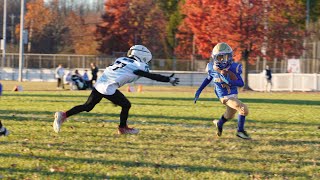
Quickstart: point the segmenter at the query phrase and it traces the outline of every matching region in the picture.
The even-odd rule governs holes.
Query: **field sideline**
[[[55,83],[26,82],[20,83],[9,81],[0,81],[4,86],[4,92],[0,99],[0,119],[11,132],[10,136],[0,138],[0,178],[9,179],[185,179],[320,179],[320,118],[320,93],[269,93],[247,92],[240,94],[239,98],[249,106],[250,113],[246,124],[247,130],[254,140],[247,141],[235,137],[236,119],[228,122],[221,138],[215,136],[215,129],[212,123],[213,118],[219,118],[224,111],[224,106],[219,103],[212,92],[212,88],[207,87],[197,103],[193,105],[193,98],[196,87],[150,87],[144,86],[142,93],[127,93],[125,87],[121,89],[132,103],[129,119],[129,125],[139,128],[142,132],[138,135],[128,135],[120,136],[116,134],[120,109],[103,99],[90,113],[85,112],[71,117],[62,127],[62,131],[59,135],[52,131],[53,112],[60,110],[66,110],[76,105],[83,104],[91,91],[67,91],[55,89]],[[12,87],[17,84],[22,84],[24,92],[12,92]]]

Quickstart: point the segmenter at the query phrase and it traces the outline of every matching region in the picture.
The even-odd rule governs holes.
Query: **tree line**
[[[223,0],[134,0],[93,0],[89,2],[84,0],[53,0],[49,1],[39,0],[26,0],[25,28],[28,32],[29,43],[26,47],[26,52],[35,53],[65,53],[105,55],[112,55],[126,51],[132,44],[144,44],[152,51],[157,58],[209,58],[212,47],[218,42],[223,41],[231,45],[235,50],[235,58],[249,63],[256,60],[252,57],[260,56],[269,59],[297,56],[302,55],[304,38],[319,33],[315,31],[306,31],[306,0]],[[8,21],[7,39],[10,45],[8,52],[17,52],[19,29],[20,0],[9,0],[7,9],[8,15]],[[312,0],[310,6],[310,23],[317,22],[320,10],[320,0]],[[1,4],[1,17],[3,8]]]

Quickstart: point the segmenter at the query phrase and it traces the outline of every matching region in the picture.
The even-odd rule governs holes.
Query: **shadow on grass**
[[[87,94],[64,94],[60,92],[54,93],[50,92],[52,93],[31,93],[33,94],[27,93],[20,93],[12,94],[14,93],[7,94],[3,94],[3,96],[16,97],[53,97],[57,98],[72,97],[88,97],[90,93],[89,91]]]
[[[315,123],[303,121],[297,122],[290,121],[286,120],[270,121],[256,120],[248,119],[247,121],[250,123],[265,124],[269,124],[278,125],[276,124],[285,125],[293,125],[310,126],[315,126],[320,124],[315,122],[313,122]],[[269,127],[264,127],[264,129],[268,128]]]
[[[91,158],[79,158],[63,157],[41,156],[33,155],[35,156],[21,155],[20,154],[19,158],[29,159],[34,158],[45,160],[50,162],[61,161],[76,163],[87,164],[93,164],[100,163],[106,166],[118,165],[125,167],[140,167],[147,168],[145,167],[164,169],[170,170],[177,169],[181,169],[187,172],[225,172],[239,174],[244,174],[261,173],[267,176],[274,176],[274,172],[271,172],[263,170],[253,170],[255,171],[244,169],[239,166],[238,165],[239,169],[219,167],[205,166],[182,165],[176,164],[161,164],[149,162],[127,161],[123,161],[107,160]],[[283,172],[282,174],[289,177],[306,177],[307,175],[303,173],[295,172]],[[8,154],[0,153],[0,158],[9,158],[17,155],[13,154]],[[80,176],[95,176],[92,174],[80,174]],[[20,171],[20,169],[10,168],[14,173],[15,170]],[[51,172],[43,171],[44,175]],[[33,172],[35,170],[21,170],[24,171],[29,171]],[[72,175],[74,174],[66,173]]]
[[[267,159],[264,158],[263,160],[259,159],[245,158],[232,157],[228,157],[224,156],[225,157],[220,157],[216,158],[220,161],[225,162],[232,162],[241,164],[243,162],[248,162],[252,164],[258,164],[256,163],[269,165],[272,164],[278,164],[276,165],[283,164],[291,164],[296,167],[297,166],[303,167],[304,166],[315,166],[315,163],[301,160],[293,159],[296,157],[287,158],[279,159],[275,159],[273,158],[275,157],[271,156]],[[307,173],[303,174],[304,173],[292,172],[282,172],[281,174],[285,175],[286,176],[290,176],[294,177],[297,176],[301,176],[308,177]],[[270,155],[279,154],[285,154],[282,152],[270,152]],[[293,162],[292,161],[296,162],[293,164],[292,164]]]
[[[177,116],[159,115],[155,115],[135,114],[131,113],[133,114],[129,114],[129,121],[132,120],[132,122],[141,122],[141,124],[162,124],[175,125],[179,121],[185,121],[182,123],[187,124],[191,122],[199,122],[205,121],[209,123],[214,119],[220,117],[210,117],[210,118],[198,116]],[[52,121],[53,119],[54,112],[50,111],[26,111],[18,110],[20,111],[14,110],[0,110],[0,117],[1,119],[10,121],[11,120],[24,121],[28,121],[36,119],[40,121]],[[75,115],[69,118],[71,119],[75,117],[80,117],[91,118],[95,120],[104,121],[110,121],[108,120],[103,120],[105,116],[107,118],[113,117],[116,122],[119,118],[120,114],[112,113],[100,113],[82,112],[82,113]],[[315,126],[319,125],[315,122],[315,123],[303,121],[299,122],[277,121],[261,121],[248,119],[247,121],[250,123],[265,124],[269,124],[292,125]],[[53,118],[43,117],[37,118],[36,115],[45,115]],[[23,117],[23,114],[32,115],[34,117]],[[148,119],[143,121],[138,119]],[[164,121],[159,121],[159,119],[164,119]],[[149,118],[152,121],[148,121]],[[156,121],[152,119],[157,119]],[[117,108],[121,109],[118,106]]]
[[[256,103],[273,104],[277,104],[298,105],[320,105],[320,101],[314,100],[316,101],[308,100],[300,100],[280,99],[266,99],[246,98],[240,98],[243,102],[248,103]],[[61,98],[68,97],[81,97],[85,98],[89,96],[90,92],[88,91],[87,95],[79,94],[63,94],[59,93],[53,94],[43,94],[39,93],[29,94],[5,94],[5,96],[15,96],[19,97],[23,96],[30,97],[53,97],[61,99]],[[193,96],[188,98],[186,97],[148,97],[142,96],[144,97],[138,96],[130,96],[132,97],[128,97],[128,99],[141,99],[154,100],[167,101],[165,100],[172,101],[187,101],[191,103],[193,102]],[[219,102],[217,98],[213,95],[212,98],[200,98],[199,101],[215,101]]]
[[[25,114],[37,116],[38,115],[48,115],[53,117],[54,113],[55,112],[47,111],[24,111],[18,110],[20,111],[12,110],[0,110],[0,114],[8,114],[10,115],[0,116],[0,117],[6,120],[17,120],[21,121],[25,120],[29,120],[32,118],[30,117],[26,117],[16,116]],[[131,114],[133,115],[129,115],[129,119],[149,118],[154,119],[159,119],[178,120],[199,121],[208,121],[212,120],[212,118],[208,118],[189,116],[175,116],[155,115],[141,115]],[[81,115],[83,117],[91,117],[95,119],[98,117],[101,119],[101,117],[114,117],[115,119],[119,119],[120,113],[119,114],[113,113],[92,113],[82,112]],[[70,118],[78,116],[79,118],[80,114],[74,116],[70,117]],[[165,122],[170,124],[174,124],[174,122]],[[52,119],[49,120],[52,121]],[[43,119],[45,118],[40,118]]]
[[[320,107],[320,101],[304,100],[297,100],[279,99],[264,99],[246,98],[240,98],[240,100],[246,103],[255,103],[274,104],[278,104],[297,105],[319,105]],[[146,99],[159,100],[164,101],[162,100],[177,101],[188,101],[193,103],[193,97],[191,98],[186,98],[178,97],[180,98],[168,97],[131,97],[129,98],[136,99]],[[220,101],[216,98],[201,98],[197,101],[201,102],[202,101],[215,101],[219,102]]]
[[[1,168],[0,166],[0,172],[7,172],[8,174],[12,173],[12,174],[16,173],[20,173],[24,174],[29,173],[32,178],[32,175],[30,174],[40,174],[44,176],[47,176],[48,179],[53,178],[57,178],[57,176],[61,176],[64,178],[71,178],[69,177],[84,179],[131,179],[138,180],[143,179],[147,180],[152,178],[150,176],[146,176],[140,177],[127,175],[119,176],[110,176],[94,173],[84,173],[74,172],[76,173],[68,172],[51,172],[48,170],[39,170],[35,168],[36,169],[25,169],[11,168],[13,167],[7,168]],[[10,175],[5,175],[4,178],[6,178],[10,177]],[[29,176],[26,176],[22,175],[22,176],[27,177]],[[14,176],[13,176],[14,178],[16,177]]]
[[[14,110],[0,110],[0,116],[1,120],[12,121],[34,121],[36,118],[36,121],[51,121],[53,120],[46,117],[37,117],[37,115],[41,115],[42,116],[44,115],[53,117],[54,113],[55,112],[45,111],[24,111],[18,110],[20,111]],[[25,117],[22,115],[33,115],[31,116],[25,116]]]
[[[269,144],[273,146],[277,146],[294,145],[318,145],[320,144],[320,140],[316,141],[318,140],[269,140]]]

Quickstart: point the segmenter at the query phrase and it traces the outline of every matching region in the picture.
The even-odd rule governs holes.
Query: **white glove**
[[[169,81],[173,86],[177,86],[175,85],[179,84],[180,80],[179,82],[179,78],[172,77],[174,76],[174,72],[173,74],[169,76]]]

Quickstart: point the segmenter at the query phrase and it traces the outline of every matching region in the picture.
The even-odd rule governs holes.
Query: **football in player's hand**
[[[237,80],[238,79],[236,75],[231,71],[225,70],[221,70],[221,74],[224,76],[230,75],[229,76],[231,80]]]

